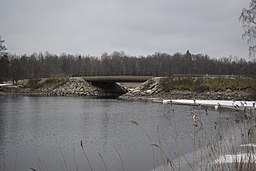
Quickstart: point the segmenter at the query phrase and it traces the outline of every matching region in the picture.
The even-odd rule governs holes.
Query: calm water
[[[191,152],[200,146],[194,141],[197,133],[193,125],[192,118],[193,114],[198,114],[201,120],[204,121],[204,130],[213,136],[217,136],[224,135],[226,131],[226,124],[227,120],[233,120],[236,116],[227,112],[220,113],[212,110],[196,109],[190,106],[166,105],[158,103],[135,101],[127,101],[112,99],[89,99],[77,97],[40,97],[18,96],[6,96],[2,95],[0,98],[0,170],[13,170],[26,171],[32,168],[43,171],[51,171],[66,170],[70,171],[83,170],[91,170],[86,157],[88,157],[92,168],[97,171],[105,170],[104,161],[108,171],[117,171],[121,170],[132,171],[141,171],[152,170],[156,166],[162,164],[163,160],[159,149],[149,144],[157,144],[161,146],[169,157],[175,159],[174,151],[180,154],[186,154]],[[212,123],[218,124],[218,134],[215,135]],[[139,123],[139,127],[129,122],[131,119],[135,120]],[[83,145],[84,151],[81,147],[81,140]]]

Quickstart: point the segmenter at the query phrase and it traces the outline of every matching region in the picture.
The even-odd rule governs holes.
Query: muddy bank
[[[109,83],[104,89],[104,86],[98,86],[93,84],[86,81],[81,77],[75,77],[67,78],[69,77],[65,77],[61,78],[52,78],[32,79],[19,81],[18,85],[16,86],[12,86],[2,87],[0,92],[5,93],[25,94],[30,95],[36,95],[59,96],[78,96],[99,97],[117,97],[127,92],[127,90],[123,87],[118,84],[114,83]]]
[[[139,86],[134,89],[130,89],[129,92],[121,96],[120,98],[129,99],[149,99],[153,98],[164,99],[191,99],[214,100],[255,100],[255,97],[253,95],[253,81],[239,80],[231,80],[232,82],[231,84],[230,80],[209,80],[202,78],[191,78],[187,80],[189,78],[173,78],[155,77],[143,83]]]

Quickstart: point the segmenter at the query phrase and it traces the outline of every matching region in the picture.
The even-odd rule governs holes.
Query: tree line
[[[4,42],[0,35],[0,82],[8,80],[12,80],[17,83],[18,80],[28,78],[50,77],[61,76],[76,76],[99,75],[145,75],[166,76],[174,74],[194,74],[225,75],[241,75],[256,76],[256,60],[248,61],[242,58],[234,57],[225,57],[218,59],[211,58],[207,55],[199,54],[191,54],[188,50],[185,54],[177,53],[172,55],[165,53],[156,53],[146,56],[135,56],[127,55],[123,52],[114,52],[111,54],[104,53],[99,57],[64,54],[58,55],[48,53],[50,52],[40,53],[36,53],[29,55],[18,55],[6,53],[6,48],[3,44]],[[244,32],[242,37],[247,39],[249,47],[249,56],[255,56],[256,48],[256,0],[251,0],[250,3],[249,8],[244,8],[241,13],[239,18],[243,26]]]
[[[1,53],[0,64],[0,81],[12,80],[16,82],[21,79],[40,78],[63,76],[77,76],[100,75],[141,75],[166,76],[174,74],[198,74],[221,75],[249,75],[251,76],[256,74],[256,60],[248,61],[242,58],[226,57],[215,59],[211,58],[207,55],[199,54],[191,54],[188,50],[185,54],[180,53],[176,53],[172,55],[158,52],[147,56],[134,56],[128,55],[123,52],[117,52],[117,51],[110,54],[104,53],[99,57],[64,54],[58,55],[52,54],[48,52],[42,53],[36,53],[29,55],[18,55],[7,53]]]

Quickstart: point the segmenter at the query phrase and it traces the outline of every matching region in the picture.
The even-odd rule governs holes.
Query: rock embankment
[[[155,77],[143,83],[139,86],[134,89],[129,90],[129,92],[121,96],[122,98],[135,99],[145,99],[149,98],[168,99],[191,99],[214,100],[256,100],[252,96],[250,89],[250,87],[244,88],[239,87],[233,88],[231,87],[227,88],[223,88],[224,86],[220,85],[219,86],[212,87],[212,85],[207,85],[206,80],[200,81],[196,80],[198,79],[191,80],[195,83],[192,83],[188,86],[183,86],[185,85],[184,81],[179,81],[179,85],[177,80],[168,80],[168,78],[162,77]],[[192,84],[196,84],[195,85],[192,90]]]
[[[35,95],[65,96],[82,96],[105,97],[118,97],[132,99],[147,99],[151,98],[166,99],[191,99],[214,100],[256,100],[256,79],[237,79],[215,78],[181,78],[159,77],[152,78],[133,89],[130,89],[127,93],[127,89],[117,83],[103,82],[98,82],[90,83],[81,77],[62,77],[57,78],[50,78],[23,80],[16,86],[0,87],[0,93],[11,93]]]
[[[27,94],[34,95],[39,95],[60,96],[86,96],[107,97],[113,97],[117,96],[126,92],[124,88],[119,85],[115,83],[113,83],[113,89],[115,90],[111,90],[108,86],[108,89],[104,89],[103,87],[98,87],[94,85],[93,85],[86,81],[81,77],[73,77],[69,78],[65,77],[66,78],[50,78],[36,79],[24,80],[19,82],[18,86],[13,87],[8,87],[2,88],[2,92],[7,93]]]
[[[62,96],[74,96],[72,95],[79,96],[105,96],[109,95],[104,90],[94,86],[84,80],[85,79],[79,78],[70,78],[66,83],[59,87],[52,90],[49,94],[49,95]]]

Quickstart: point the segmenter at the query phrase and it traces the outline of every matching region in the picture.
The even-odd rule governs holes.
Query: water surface
[[[203,129],[213,137],[218,137],[226,134],[227,120],[234,120],[236,116],[234,113],[209,110],[195,108],[191,106],[167,105],[157,103],[138,101],[127,101],[115,99],[89,99],[78,97],[39,97],[2,95],[0,98],[0,170],[13,170],[26,171],[32,168],[39,170],[55,171],[62,170],[74,171],[79,170],[90,170],[90,166],[86,158],[87,156],[93,170],[105,170],[104,162],[108,171],[118,171],[122,170],[131,171],[144,171],[153,169],[164,162],[164,157],[160,149],[152,144],[156,144],[163,149],[168,157],[175,159],[177,155],[186,154],[195,150],[205,144],[196,142],[196,139],[198,130],[193,126],[192,115],[197,114],[204,123]],[[139,125],[128,122],[132,119],[139,123]],[[216,127],[218,134],[214,130],[214,122],[219,126]],[[232,123],[227,127],[232,128]]]

